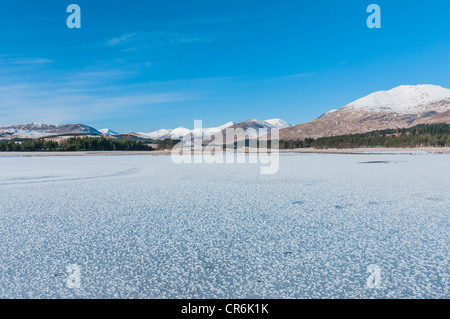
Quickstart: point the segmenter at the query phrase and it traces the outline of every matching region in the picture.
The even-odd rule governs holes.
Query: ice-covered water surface
[[[260,175],[259,166],[252,164],[173,164],[169,156],[116,156],[30,157],[0,158],[0,298],[327,298],[449,298],[450,157],[446,155],[282,155],[278,174]],[[381,268],[379,288],[367,288],[367,267],[374,264]],[[80,267],[80,288],[69,288],[67,284],[72,275],[66,267],[74,264]]]

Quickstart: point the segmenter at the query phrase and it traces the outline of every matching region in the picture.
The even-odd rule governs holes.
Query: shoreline
[[[450,154],[450,147],[425,147],[403,148],[390,148],[382,147],[372,148],[367,147],[363,148],[350,148],[338,149],[334,148],[324,149],[303,148],[287,150],[280,150],[280,154],[286,153],[323,154],[342,154],[365,155],[395,155],[399,154],[410,155],[417,155],[418,153],[439,154]]]
[[[279,150],[279,154],[338,154],[361,155],[397,155],[401,154],[406,155],[417,155],[421,153],[430,154],[450,154],[450,147],[421,147],[417,148],[356,148],[334,149],[323,149],[303,148],[283,150]],[[110,156],[133,155],[150,155],[155,156],[166,155],[170,155],[172,151],[166,150],[155,151],[86,151],[64,152],[0,152],[0,157],[40,157],[63,156]],[[239,152],[240,155],[245,153]]]

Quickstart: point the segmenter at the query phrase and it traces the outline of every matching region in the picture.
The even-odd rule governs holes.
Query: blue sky
[[[2,1],[0,8],[0,125],[30,122],[67,123],[82,123],[99,128],[109,127],[120,132],[145,131],[182,126],[192,128],[194,119],[202,119],[205,126],[217,126],[229,121],[239,122],[252,118],[262,119],[281,118],[294,124],[310,121],[331,109],[337,108],[374,91],[389,89],[402,84],[435,84],[450,88],[450,0],[378,0],[252,1],[240,0],[140,1],[84,0],[24,1]],[[366,7],[372,3],[381,5],[382,29],[368,29]],[[73,2],[81,7],[81,29],[68,29],[66,8]]]

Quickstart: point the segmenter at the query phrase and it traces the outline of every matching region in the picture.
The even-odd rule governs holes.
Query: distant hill
[[[19,139],[36,138],[40,138],[54,136],[68,135],[72,134],[77,135],[83,134],[90,135],[98,135],[102,134],[101,132],[92,127],[86,125],[80,124],[73,124],[57,125],[42,123],[29,123],[27,124],[22,124],[3,127],[0,127],[0,140]]]

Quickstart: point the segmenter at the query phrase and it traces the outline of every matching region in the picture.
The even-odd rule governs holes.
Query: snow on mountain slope
[[[161,129],[153,132],[147,133],[143,132],[133,133],[133,135],[135,135],[139,137],[157,140],[161,140],[169,138],[172,139],[179,139],[179,138],[188,134],[192,131],[188,129],[183,127],[179,127],[175,129]]]
[[[286,128],[280,131],[280,138],[286,140],[301,140],[309,137],[313,138],[370,132],[370,131],[411,127],[419,124],[450,123],[450,90],[437,85],[402,85],[387,91],[381,91],[373,93],[357,100],[339,109],[327,112],[313,121]]]
[[[0,127],[0,139],[5,140],[5,139],[24,138],[38,138],[50,136],[66,135],[71,134],[95,134],[93,135],[101,134],[99,131],[92,127],[81,124],[75,124],[57,125],[42,123],[29,123],[27,124],[22,124],[3,127]]]
[[[231,126],[234,125],[234,122],[231,121],[223,125],[216,128],[215,127],[215,131],[217,128],[217,130],[221,130]]]
[[[153,139],[157,140],[162,139],[164,139],[171,134],[172,130],[165,129],[161,129],[150,133],[139,132],[132,135],[134,135],[145,138]]]
[[[267,134],[275,129],[279,129],[288,128],[292,126],[292,125],[281,119],[271,119],[262,121],[255,119],[251,119],[249,120],[231,125],[230,128],[235,130],[234,135],[238,140],[251,139],[255,139],[259,137]],[[224,141],[227,137],[227,133],[225,129],[222,129],[221,134],[222,134],[222,138]],[[206,143],[212,142],[214,140],[206,140]]]
[[[214,134],[234,124],[233,121],[225,124],[218,127],[206,128],[189,130],[189,129],[183,127],[179,127],[174,129],[161,129],[153,132],[147,133],[139,132],[134,135],[144,138],[147,138],[157,140],[161,140],[169,138],[172,139],[180,139],[187,135],[191,134],[191,132],[195,136],[200,136],[202,133],[204,138],[208,138]]]
[[[360,110],[374,112],[392,112],[408,114],[413,114],[428,111],[440,111],[435,109],[431,110],[430,105],[441,100],[450,99],[450,90],[437,85],[402,85],[387,91],[378,91],[355,101],[347,105],[342,109],[351,110]]]
[[[109,135],[110,136],[119,134],[119,133],[108,128],[103,128],[105,129],[101,129],[98,131],[105,135]]]
[[[274,128],[282,129],[285,128],[292,126],[292,125],[281,119],[271,119],[263,121],[264,122],[269,125],[270,125]]]
[[[214,134],[219,132],[224,129],[233,125],[235,124],[233,122],[229,122],[225,124],[218,127],[208,128],[196,129],[192,130],[192,134],[193,133],[195,137],[200,136],[202,133],[204,138],[208,138]]]
[[[233,125],[233,127],[238,128],[243,128],[244,130],[249,128],[253,128],[258,130],[261,129],[268,129],[269,131],[273,129],[279,129],[286,128],[292,126],[292,125],[283,120],[279,119],[275,119],[265,120],[264,121],[253,119],[251,119],[246,121]]]

